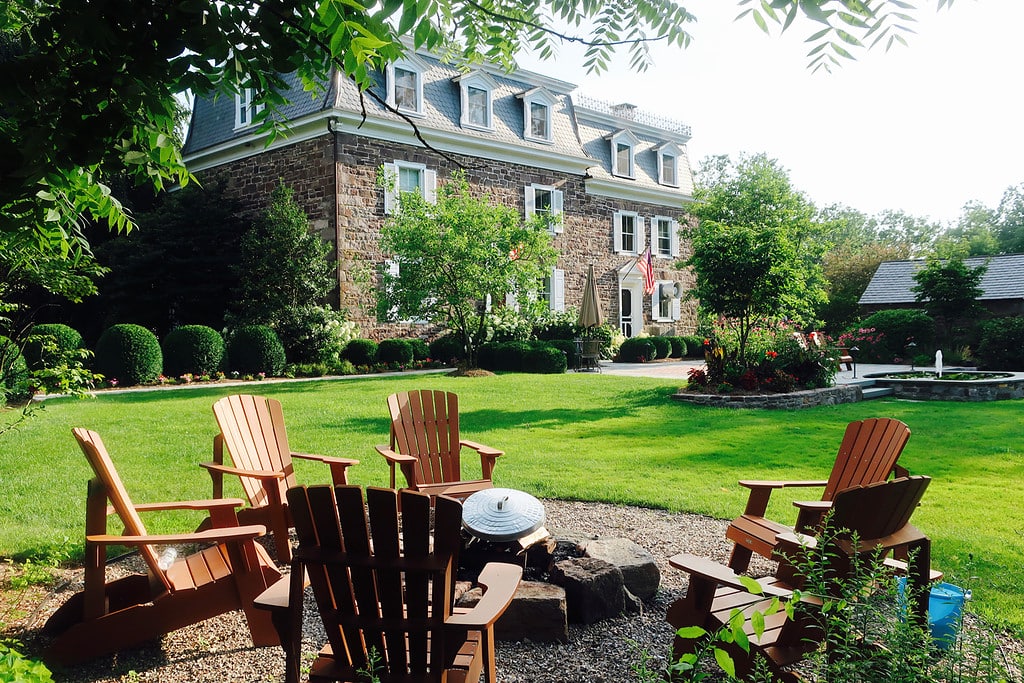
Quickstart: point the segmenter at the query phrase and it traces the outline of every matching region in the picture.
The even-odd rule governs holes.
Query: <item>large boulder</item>
[[[548,583],[532,581],[521,581],[513,599],[504,613],[495,624],[495,636],[497,640],[512,641],[529,640],[535,642],[549,642],[568,643],[568,637],[566,592],[562,587]],[[476,604],[482,596],[481,588],[475,588],[464,593],[455,604],[460,607],[470,607]]]
[[[646,550],[633,541],[625,538],[610,538],[587,541],[584,546],[585,556],[602,560],[617,567],[622,573],[625,587],[636,596],[644,600],[653,598],[660,584],[660,572],[653,556]]]
[[[579,557],[556,562],[553,566],[550,578],[553,583],[560,585],[565,589],[569,622],[588,624],[607,618],[618,616],[625,610],[625,593],[622,572],[615,566],[597,558]]]

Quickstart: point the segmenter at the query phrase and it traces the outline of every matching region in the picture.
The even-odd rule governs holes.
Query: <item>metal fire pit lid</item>
[[[543,506],[538,499],[525,492],[506,488],[492,488],[477,492],[468,497],[463,504],[463,527],[478,539],[501,542],[518,540],[537,530],[544,524],[545,514]]]

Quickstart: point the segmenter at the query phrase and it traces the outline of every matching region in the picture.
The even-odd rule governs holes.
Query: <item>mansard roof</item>
[[[902,261],[887,261],[880,264],[859,301],[863,305],[895,305],[916,303],[914,275],[927,264],[925,260],[906,260]],[[989,267],[979,283],[983,293],[978,300],[997,300],[1024,299],[1024,254],[971,257],[964,260],[965,265],[973,269],[985,264]]]

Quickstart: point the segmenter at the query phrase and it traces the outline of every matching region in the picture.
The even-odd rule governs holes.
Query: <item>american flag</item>
[[[642,255],[638,257],[636,265],[643,277],[644,287],[644,294],[649,295],[655,291],[655,281],[651,254],[649,246]]]

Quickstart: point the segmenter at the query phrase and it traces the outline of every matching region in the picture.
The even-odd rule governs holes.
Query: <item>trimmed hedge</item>
[[[354,365],[372,365],[377,361],[378,353],[378,345],[375,341],[361,338],[350,340],[341,353],[342,359],[350,361]]]
[[[657,353],[656,348],[650,337],[633,337],[625,340],[620,347],[618,356],[616,360],[619,362],[647,362],[655,359]]]
[[[448,364],[454,364],[465,359],[465,349],[461,338],[453,333],[448,333],[436,339],[429,344],[430,356],[433,360]]]
[[[672,336],[668,338],[671,344],[670,358],[682,358],[686,356],[688,347],[685,339],[680,336]]]
[[[993,319],[982,323],[980,341],[977,353],[985,369],[993,370],[1016,371],[1024,370],[1024,318],[1015,317]]]
[[[35,324],[30,331],[29,337],[50,337],[57,346],[55,357],[44,354],[43,348],[44,340],[30,338],[24,346],[23,353],[29,370],[40,370],[47,366],[51,367],[74,352],[85,347],[82,335],[76,330],[68,325],[57,323]]]
[[[102,375],[107,381],[116,380],[120,385],[129,386],[152,382],[157,379],[163,369],[163,358],[159,340],[150,330],[135,324],[116,324],[107,329],[98,340],[95,352],[95,371]]]
[[[413,351],[413,359],[417,361],[422,361],[431,358],[430,348],[424,340],[419,338],[411,338],[406,341],[408,341]]]
[[[579,351],[575,341],[566,339],[555,339],[548,342],[549,346],[559,349],[565,353],[567,366],[575,368],[579,366]]]
[[[406,339],[385,339],[380,342],[377,349],[377,361],[383,363],[396,363],[406,365],[410,364],[413,360],[414,356],[412,344]]]
[[[704,358],[704,338],[697,335],[686,335],[681,338],[686,343],[686,349],[684,353],[684,357],[691,358]]]
[[[670,356],[672,349],[672,345],[669,338],[662,336],[653,336],[648,339],[654,344],[657,355],[656,357],[660,359],[668,358]]]
[[[175,378],[187,373],[197,375],[211,375],[220,369],[225,353],[225,345],[222,335],[215,329],[202,325],[186,325],[171,330],[165,338],[162,346],[165,374]]]
[[[530,342],[519,341],[489,342],[481,345],[478,355],[478,363],[481,368],[493,371],[503,371],[554,374],[564,372],[568,366],[567,354],[560,347],[546,342],[537,340]],[[574,342],[567,342],[574,347]]]
[[[286,356],[284,347],[275,331],[266,325],[248,325],[240,328],[231,334],[227,346],[227,365],[229,370],[252,375],[263,373],[269,376],[280,376],[286,364]]]
[[[567,368],[567,359],[562,350],[553,346],[547,345],[546,346],[531,348],[524,357],[524,371],[541,374],[555,374],[564,373]]]

